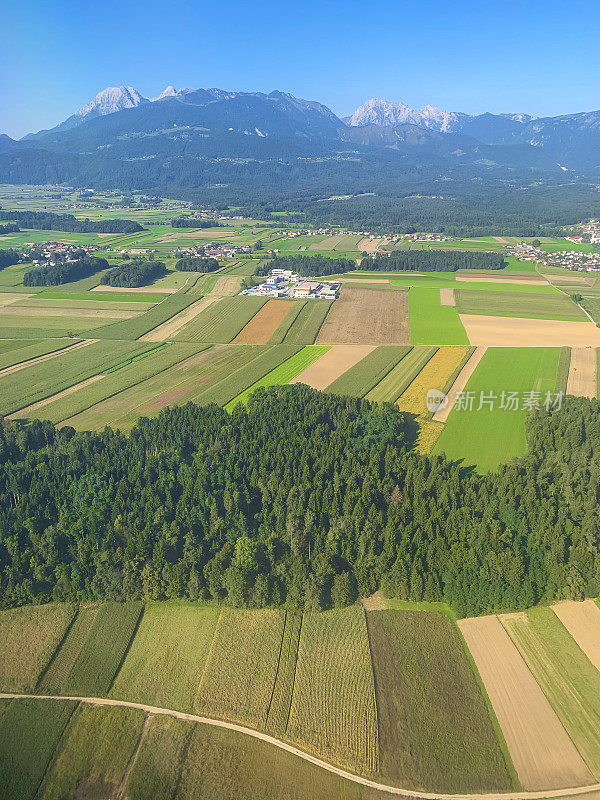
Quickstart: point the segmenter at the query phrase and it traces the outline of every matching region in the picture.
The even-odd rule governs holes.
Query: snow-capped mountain
[[[108,87],[97,94],[93,100],[80,108],[74,115],[82,120],[95,116],[103,116],[129,108],[133,108],[150,101],[141,95],[134,87],[128,86],[120,86],[118,87]]]
[[[468,115],[456,112],[448,112],[429,104],[422,109],[414,109],[405,103],[373,98],[360,106],[347,121],[350,126],[362,126],[372,124],[390,127],[405,124],[412,124],[421,127],[442,132],[452,132],[458,129],[461,123]]]

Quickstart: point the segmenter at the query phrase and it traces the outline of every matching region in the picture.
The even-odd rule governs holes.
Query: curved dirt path
[[[235,731],[275,746],[333,774],[365,787],[392,795],[423,800],[557,800],[570,797],[588,797],[595,800],[600,796],[600,783],[584,786],[550,790],[486,793],[449,794],[411,790],[379,783],[339,768],[269,735],[237,724],[163,708],[132,702],[105,698],[7,693],[0,693],[0,699],[62,700],[86,703],[99,706],[112,706],[139,709],[149,714],[157,714],[169,716],[179,719]]]

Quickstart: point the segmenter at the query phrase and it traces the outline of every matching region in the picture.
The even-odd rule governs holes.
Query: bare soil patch
[[[25,294],[8,293],[2,292],[0,295],[0,307],[4,307],[9,305],[20,300],[23,300],[32,296],[33,295]]]
[[[138,293],[149,294],[147,293],[168,294],[175,293],[178,288],[170,287],[149,286],[141,287],[115,287],[103,284],[99,284],[91,289],[92,292],[116,292],[121,293],[125,292],[134,294]]]
[[[408,299],[408,292],[392,292],[383,290],[350,288],[342,287],[339,299],[334,301],[317,338],[317,344],[409,344]]]
[[[374,350],[374,345],[345,345],[340,346],[334,346],[297,376],[289,383],[304,383],[315,389],[322,390],[328,387],[332,382]]]
[[[271,299],[265,304],[232,341],[233,344],[266,344],[277,328],[291,310],[293,306],[293,301],[280,299]]]
[[[575,284],[591,286],[595,283],[595,278],[581,275],[574,272],[572,275],[544,275],[545,278],[552,283],[565,284]]]
[[[456,307],[454,289],[450,288],[440,288],[440,301],[441,305],[450,306]]]
[[[588,347],[584,348],[572,348],[571,353],[570,367],[567,384],[567,394],[580,397],[594,398],[596,394],[596,376],[597,354],[595,348]]]
[[[63,398],[100,380],[107,376],[103,374],[98,374],[49,397],[30,405],[11,415],[7,418],[12,419],[26,417],[44,407],[52,402]]]
[[[370,239],[369,237],[364,238],[358,243],[357,248],[359,252],[364,252],[371,253],[376,252],[379,246],[383,240],[379,238]]]
[[[595,667],[600,671],[600,610],[593,600],[589,599],[582,602],[564,601],[551,607],[574,640]]]
[[[593,347],[600,346],[600,329],[590,322],[557,321],[538,319],[505,317],[481,315],[461,314],[460,318],[472,345],[479,345],[513,347],[558,347],[562,346],[585,347]]]
[[[464,390],[469,379],[479,364],[487,349],[486,346],[477,347],[461,371],[454,382],[448,393],[448,403],[445,408],[439,410],[433,415],[433,419],[437,422],[445,423],[457,400],[458,394]]]
[[[380,589],[370,596],[361,600],[362,605],[366,611],[382,611],[388,609],[388,603]]]
[[[527,790],[556,789],[568,786],[578,786],[593,783],[594,779],[513,642],[495,615],[477,618],[460,620],[458,624],[474,659],[501,728],[513,762],[523,788]]]

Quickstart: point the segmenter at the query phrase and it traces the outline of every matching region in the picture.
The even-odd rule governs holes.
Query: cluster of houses
[[[42,243],[25,243],[24,248],[21,252],[21,261],[30,261],[35,265],[53,265],[66,262],[82,255],[82,251],[86,255],[91,255],[99,249],[98,245],[89,245],[73,244],[58,242],[46,242]]]
[[[311,277],[301,277],[296,273],[289,270],[276,269],[271,271],[264,282],[244,290],[240,294],[244,295],[303,299],[336,299],[339,293],[340,287],[340,281],[327,281]]]
[[[508,248],[508,252],[521,260],[537,262],[542,265],[557,267],[578,271],[593,271],[600,270],[600,252],[589,253],[578,251],[563,251],[547,252],[531,244],[521,243]],[[566,237],[572,241],[576,240],[572,237]]]
[[[197,245],[184,248],[178,248],[173,252],[174,257],[179,258],[184,256],[201,257],[211,257],[220,260],[233,257],[242,254],[248,254],[252,251],[250,245],[236,245],[229,243],[218,243],[220,244],[201,245]]]

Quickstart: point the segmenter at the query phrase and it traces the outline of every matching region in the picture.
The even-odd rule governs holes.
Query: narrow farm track
[[[97,706],[109,706],[138,709],[150,714],[163,715],[186,721],[203,724],[234,731],[254,738],[277,747],[331,773],[357,784],[386,794],[422,800],[557,800],[561,798],[578,797],[596,800],[600,799],[600,783],[583,786],[549,790],[506,792],[446,794],[442,793],[417,791],[384,784],[359,776],[337,767],[267,734],[239,725],[219,720],[133,702],[112,699],[91,697],[44,695],[9,693],[0,693],[0,700],[29,700],[79,702]]]
[[[37,357],[26,360],[0,370],[0,377],[7,375],[12,374],[32,365],[41,363],[52,359],[67,352],[72,352],[87,346],[98,342],[98,339],[86,339],[76,343]]]

